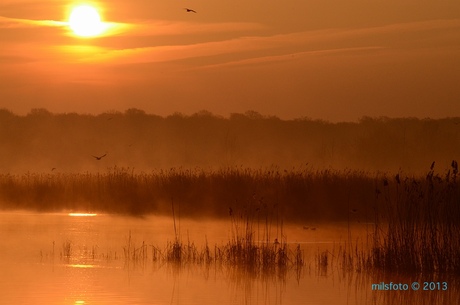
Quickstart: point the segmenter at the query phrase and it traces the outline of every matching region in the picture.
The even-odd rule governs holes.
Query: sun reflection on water
[[[69,264],[68,266],[72,268],[95,268],[95,265],[79,264]]]
[[[75,217],[92,217],[97,216],[97,213],[69,213],[68,216]]]

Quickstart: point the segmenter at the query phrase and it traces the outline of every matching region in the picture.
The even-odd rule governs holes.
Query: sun
[[[84,37],[92,37],[100,35],[104,30],[104,25],[97,10],[93,7],[88,5],[81,5],[72,9],[70,14],[68,23],[70,28],[77,36]]]

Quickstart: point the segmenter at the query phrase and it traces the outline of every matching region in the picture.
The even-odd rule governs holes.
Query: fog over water
[[[327,0],[247,1],[213,0],[184,1],[120,0],[104,1],[0,0],[0,305],[217,305],[460,305],[460,103],[460,1],[398,1]],[[92,14],[74,18],[82,8]],[[102,30],[97,33],[81,33],[89,28]]]
[[[221,117],[205,111],[189,116],[178,114],[162,117],[136,109],[92,115],[72,113],[51,113],[44,109],[35,109],[23,117],[4,109],[0,113],[0,221],[0,234],[2,238],[0,291],[7,303],[30,304],[200,304],[424,304],[457,304],[460,297],[458,275],[459,197],[458,163],[460,118],[432,119],[398,118],[363,118],[357,122],[333,123],[308,119],[284,120],[251,112]],[[448,290],[418,291],[376,291],[372,284],[414,282],[447,284]]]
[[[435,160],[439,170],[447,170],[451,161],[457,157],[460,150],[460,118],[432,119],[400,118],[363,118],[357,122],[332,123],[304,118],[293,120],[282,120],[276,117],[267,117],[253,111],[221,117],[205,111],[188,116],[177,113],[164,118],[138,109],[129,109],[124,112],[107,112],[96,115],[69,113],[51,113],[44,109],[34,109],[25,116],[17,115],[3,108],[0,112],[0,136],[2,143],[0,154],[0,173],[55,172],[101,172],[113,167],[126,168],[136,172],[146,172],[174,167],[211,169],[238,166],[254,168],[275,168],[280,170],[296,168],[320,169],[349,169],[369,171],[386,171],[424,174]],[[100,160],[94,158],[107,154]]]

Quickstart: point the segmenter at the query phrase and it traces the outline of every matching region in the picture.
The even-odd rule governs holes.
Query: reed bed
[[[67,264],[94,264],[94,262],[104,262],[108,263],[122,259],[126,267],[139,266],[144,268],[150,264],[159,266],[168,265],[179,267],[187,267],[199,266],[208,268],[212,266],[220,269],[233,270],[256,276],[286,275],[289,270],[294,270],[298,273],[303,269],[305,260],[303,252],[298,245],[292,250],[287,244],[277,245],[232,244],[216,245],[212,248],[207,244],[200,248],[191,242],[183,243],[178,240],[168,243],[162,247],[156,245],[148,244],[144,241],[139,244],[134,243],[130,236],[126,244],[122,248],[121,255],[117,255],[117,251],[98,252],[96,247],[92,247],[90,251],[83,247],[75,249],[69,240],[62,243],[62,250],[59,254],[60,259]],[[54,259],[54,252],[44,254],[41,250],[40,255],[42,259]]]
[[[402,178],[398,175],[391,180],[387,179],[383,180],[379,201],[376,205],[380,225],[376,227],[374,242],[370,256],[374,267],[390,271],[418,273],[451,273],[460,274],[460,190],[458,180],[458,166],[456,161],[452,161],[452,168],[444,175],[435,174],[434,163],[424,179]]]
[[[367,241],[359,240],[352,240],[351,235],[345,244],[336,249],[318,252],[316,256],[316,266],[319,273],[325,275],[330,268],[336,268],[346,272],[350,271],[383,272],[399,274],[449,274],[455,276],[460,275],[460,191],[457,162],[453,160],[450,169],[444,174],[439,174],[434,171],[434,161],[427,174],[422,178],[408,177],[398,173],[392,177],[383,176],[380,180],[376,180],[375,191],[375,199],[372,205],[374,224],[374,229],[368,233]]]
[[[319,275],[328,275],[333,270],[338,270],[343,273],[352,272],[359,272],[403,274],[449,274],[455,276],[460,275],[460,190],[457,163],[454,159],[451,164],[451,168],[442,174],[436,173],[434,169],[434,161],[425,177],[415,177],[405,176],[400,173],[392,176],[384,175],[375,180],[375,197],[371,204],[371,212],[368,218],[373,220],[373,229],[368,232],[366,240],[358,239],[354,240],[350,233],[347,241],[331,249],[320,251],[315,254],[316,270]]]
[[[286,242],[286,238],[282,232],[282,228],[273,228],[272,221],[266,212],[263,217],[265,225],[260,227],[257,223],[257,210],[245,210],[238,213],[230,213],[231,236],[226,244],[210,246],[207,241],[201,246],[196,246],[194,242],[189,239],[184,243],[182,237],[176,229],[174,216],[174,239],[162,247],[157,245],[149,244],[144,241],[136,244],[130,231],[121,252],[122,256],[117,256],[117,252],[109,251],[105,253],[99,253],[94,245],[89,251],[86,247],[77,247],[69,240],[63,241],[60,258],[67,263],[71,263],[99,261],[109,261],[123,258],[126,266],[139,266],[144,267],[149,264],[166,265],[177,267],[195,266],[223,268],[231,272],[235,271],[244,273],[253,276],[285,276],[289,270],[294,270],[299,274],[305,264],[304,252],[299,245],[291,246]],[[272,232],[279,232],[281,241],[276,238],[270,241]],[[259,241],[256,236],[264,237]],[[53,256],[54,254],[54,241],[53,243]],[[174,212],[174,204],[171,208]]]
[[[298,244],[293,250],[288,245],[282,231],[282,224],[275,223],[272,218],[277,216],[266,209],[262,211],[255,201],[251,201],[253,204],[238,212],[234,212],[233,208],[229,208],[229,213],[231,229],[231,236],[228,242],[222,245],[215,245],[214,249],[210,248],[207,241],[203,247],[199,248],[189,240],[184,244],[176,230],[174,242],[168,243],[164,251],[160,251],[159,257],[168,263],[173,263],[179,265],[188,265],[192,264],[209,266],[213,264],[217,266],[234,269],[251,274],[281,274],[291,269],[299,270],[303,268],[305,260],[303,252]],[[271,240],[271,230],[280,233],[281,243],[277,238]],[[265,225],[260,226],[261,218]]]
[[[193,217],[213,217],[226,218],[228,207],[243,210],[254,197],[268,207],[276,206],[284,220],[302,222],[310,219],[341,220],[347,212],[346,198],[355,203],[355,208],[364,209],[373,198],[373,188],[375,177],[368,173],[357,171],[336,171],[330,170],[316,171],[304,168],[281,170],[275,167],[264,169],[253,169],[236,167],[214,170],[174,168],[147,173],[137,172],[128,168],[112,168],[103,173],[50,173],[46,174],[30,173],[23,175],[0,174],[0,209],[29,209],[39,211],[93,211],[134,215],[157,214],[170,215],[170,203],[172,198],[181,208],[181,215]]]
[[[285,171],[275,169],[255,170],[240,168],[230,168],[213,171],[176,169],[156,172],[135,174],[133,170],[121,169],[112,169],[106,173],[64,174],[48,175],[30,174],[22,176],[0,175],[0,198],[3,207],[30,208],[41,210],[68,209],[82,209],[135,214],[156,213],[170,215],[172,206],[174,222],[174,204],[180,205],[180,215],[194,217],[230,217],[231,234],[228,243],[220,246],[197,248],[192,241],[183,242],[175,229],[174,239],[163,248],[146,244],[125,247],[125,257],[135,261],[145,260],[150,255],[152,260],[185,264],[217,264],[259,271],[288,268],[306,265],[300,247],[293,249],[288,247],[287,239],[283,234],[283,221],[305,221],[311,219],[350,221],[350,211],[359,211],[359,217],[352,220],[374,223],[366,240],[354,240],[350,234],[346,244],[331,251],[319,252],[316,257],[317,269],[325,271],[331,267],[349,271],[380,270],[391,272],[422,273],[445,273],[460,274],[460,192],[457,161],[452,161],[450,168],[443,173],[435,173],[434,164],[422,178],[403,174],[369,173],[350,171],[313,171],[304,169]]]

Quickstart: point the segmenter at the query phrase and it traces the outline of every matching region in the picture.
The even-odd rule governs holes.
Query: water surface
[[[137,261],[124,258],[124,252],[128,247],[137,248],[144,244],[150,252],[155,245],[159,250],[173,240],[175,235],[173,220],[167,217],[156,217],[134,218],[109,215],[70,215],[66,213],[43,214],[19,212],[0,214],[0,291],[3,304],[73,304],[233,304],[453,304],[459,304],[458,281],[445,275],[440,275],[435,278],[421,275],[381,275],[364,272],[346,272],[335,265],[331,254],[328,268],[318,268],[317,253],[327,250],[334,254],[344,242],[352,239],[366,245],[373,224],[350,223],[324,224],[269,225],[270,240],[284,236],[293,247],[300,244],[305,256],[305,265],[302,269],[270,274],[253,274],[227,266],[212,264],[206,266],[189,264],[180,267],[160,261],[147,260]],[[193,243],[199,247],[208,244],[211,249],[227,243],[232,236],[232,224],[230,220],[196,220],[183,219],[176,221],[176,232],[184,243]],[[449,281],[448,291],[376,291],[371,288],[373,283],[392,282],[411,283],[416,280]],[[262,240],[264,225],[256,222],[253,226],[256,237]]]

